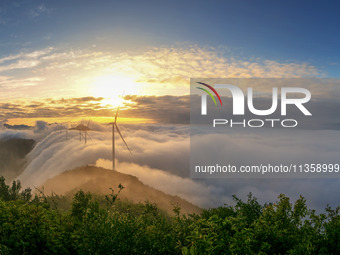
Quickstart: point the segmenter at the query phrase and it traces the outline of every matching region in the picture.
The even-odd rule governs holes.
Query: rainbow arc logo
[[[211,86],[205,83],[199,82],[197,82],[197,83],[207,87],[208,88],[216,95],[219,100],[219,101],[222,107],[222,102],[220,97],[216,90]],[[208,94],[209,94],[213,101],[214,101],[216,107],[217,105],[217,103],[214,97],[210,91],[204,88],[198,87],[197,88],[204,91]]]

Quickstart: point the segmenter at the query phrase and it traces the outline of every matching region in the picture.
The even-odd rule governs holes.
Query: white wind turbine
[[[63,125],[66,124],[64,127],[65,131],[65,139],[67,142],[68,138],[68,134],[69,126],[69,122],[62,123]]]
[[[65,130],[65,139],[67,142],[68,138],[69,122],[62,122],[64,123],[60,123],[59,126],[59,132],[62,132],[62,130]]]
[[[132,153],[126,142],[123,137],[117,125],[117,121],[119,109],[120,109],[120,104],[117,108],[114,121],[115,122],[109,123],[112,124],[112,165],[113,163],[112,169],[115,170],[115,128],[123,141],[125,145],[129,151],[132,156]],[[123,98],[123,94],[122,97],[120,98]]]
[[[87,141],[87,136],[89,136],[90,137],[88,132],[92,129],[89,128],[90,120],[91,119],[89,119],[86,127],[83,123],[82,125],[82,121],[75,127],[74,128],[70,128],[70,130],[75,130],[79,131],[79,134],[80,140],[81,142],[81,138],[84,137],[85,143],[86,145]]]

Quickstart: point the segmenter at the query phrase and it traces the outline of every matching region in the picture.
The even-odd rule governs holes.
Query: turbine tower
[[[64,123],[60,123],[59,126],[60,127],[59,131],[62,132],[60,131],[65,130],[65,139],[67,142],[68,138],[69,122],[62,122]]]
[[[89,128],[90,120],[89,118],[87,125],[86,127],[83,123],[82,125],[82,120],[77,126],[73,128],[70,128],[70,130],[75,130],[79,131],[79,136],[81,142],[81,138],[84,137],[85,143],[86,145],[87,141],[87,136],[89,136],[90,138],[88,131],[92,130]]]
[[[88,132],[90,130],[89,126],[90,122],[90,118],[88,121],[88,123],[84,131],[82,132],[84,132],[85,144],[87,143],[87,136],[89,135]]]
[[[112,169],[115,170],[116,170],[115,167],[115,127],[117,131],[131,155],[132,155],[132,153],[126,142],[123,137],[118,127],[117,122],[118,114],[120,106],[120,104],[117,108],[114,120],[115,121],[109,124],[112,124],[112,165],[113,163]],[[122,97],[123,99],[123,96]]]
[[[68,134],[69,126],[69,122],[67,122],[65,126],[65,139],[67,142],[68,138]],[[63,124],[65,124],[64,122]]]

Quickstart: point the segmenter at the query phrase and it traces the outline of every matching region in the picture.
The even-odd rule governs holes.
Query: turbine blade
[[[84,138],[85,138],[85,136],[82,131],[80,131],[80,135]]]
[[[117,130],[121,138],[125,144],[131,155],[132,155],[132,153],[126,142],[123,137],[116,123],[115,125]]]
[[[120,101],[120,104],[118,105],[115,117],[115,121],[114,122],[116,123],[118,115],[118,114],[120,107],[121,103]],[[121,98],[121,100],[122,101],[125,91],[123,91]]]
[[[116,112],[115,117],[114,123],[116,123],[117,119],[120,106],[120,104],[117,108]]]
[[[92,137],[91,137],[89,132],[87,132],[87,136],[92,140],[93,140]]]

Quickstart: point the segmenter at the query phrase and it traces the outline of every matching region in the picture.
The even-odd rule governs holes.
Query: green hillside
[[[333,209],[328,207],[323,214],[317,214],[312,210],[308,210],[306,200],[302,196],[294,204],[290,203],[289,198],[282,194],[276,202],[262,205],[250,194],[247,201],[243,201],[234,196],[235,206],[226,205],[221,207],[204,210],[198,214],[182,214],[180,207],[174,205],[173,211],[175,215],[171,216],[161,211],[154,205],[149,203],[137,204],[119,200],[118,191],[124,192],[123,186],[116,188],[114,192],[106,196],[96,196],[79,190],[72,199],[61,196],[53,196],[45,197],[42,193],[32,199],[30,190],[20,191],[20,184],[14,181],[11,187],[5,186],[4,178],[0,178],[0,254],[186,254],[340,254],[340,207]]]

